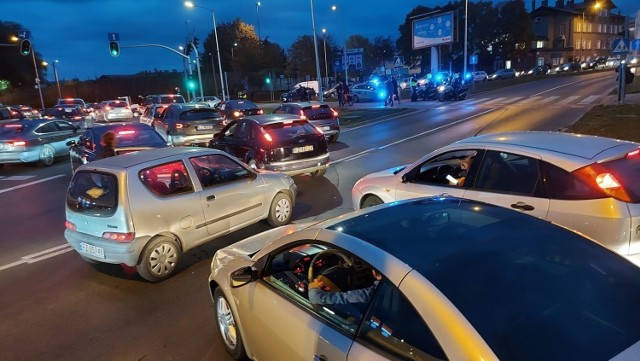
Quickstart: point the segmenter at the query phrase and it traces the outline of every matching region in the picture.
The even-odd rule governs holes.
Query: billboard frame
[[[413,50],[421,49],[451,43],[454,41],[454,30],[455,24],[453,11],[449,11],[422,18],[412,21],[412,46]]]

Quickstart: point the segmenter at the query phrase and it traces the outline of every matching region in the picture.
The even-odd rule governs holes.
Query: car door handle
[[[516,203],[511,205],[512,208],[521,210],[526,211],[531,211],[535,209],[534,207],[523,202],[518,202]]]
[[[209,201],[215,200],[216,196],[215,198],[215,195],[210,195],[206,197],[206,200]]]

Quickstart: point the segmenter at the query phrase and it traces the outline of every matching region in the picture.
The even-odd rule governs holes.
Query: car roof
[[[163,158],[169,158],[186,154],[197,156],[212,154],[228,154],[215,149],[199,147],[167,147],[165,148],[158,148],[127,154],[122,156],[112,157],[101,159],[86,164],[80,167],[85,170],[90,169],[122,169],[127,168],[151,161],[155,161],[161,163]]]
[[[123,128],[134,130],[138,129],[149,130],[154,128],[144,123],[136,123],[124,122],[122,123],[110,123],[106,124],[102,123],[97,123],[92,127],[87,129],[93,130],[97,133],[104,133],[108,131],[115,130]]]
[[[304,102],[291,102],[286,104],[282,104],[281,106],[290,105],[297,106],[303,108],[311,107],[316,106],[322,106],[329,107],[329,105],[325,103],[322,103],[318,101],[308,101]]]
[[[458,145],[493,146],[504,146],[534,153],[551,158],[559,158],[574,157],[592,161],[599,161],[630,152],[638,148],[640,144],[632,142],[610,138],[562,132],[544,131],[519,131],[517,132],[506,132],[490,133],[464,139],[454,143]]]

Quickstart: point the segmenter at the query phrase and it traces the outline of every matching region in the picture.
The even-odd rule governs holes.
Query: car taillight
[[[307,117],[305,115],[303,110],[300,110],[300,114],[299,115],[301,119],[307,119]]]
[[[77,229],[76,225],[69,221],[65,221],[65,228],[73,231],[77,231]]]
[[[324,135],[324,133],[321,128],[317,127],[319,126],[314,126],[314,127],[316,131],[319,135]]]
[[[598,163],[595,163],[574,171],[577,176],[593,187],[598,189],[608,196],[624,202],[631,202],[631,198],[621,184],[612,173],[608,171],[605,167]]]
[[[135,134],[135,131],[133,130],[122,130],[124,131],[119,131],[118,134],[121,135],[128,135]]]
[[[338,118],[339,117],[339,113],[334,110],[332,111],[332,115],[334,118]]]
[[[262,128],[260,128],[261,132],[262,133],[264,138],[269,142],[272,142],[273,140],[269,133],[268,133]]]
[[[630,152],[626,154],[627,159],[628,158],[638,156],[640,153],[640,149],[636,149],[636,150]]]
[[[23,147],[27,145],[26,141],[9,141],[8,144],[9,146],[16,147]]]
[[[107,106],[105,108],[106,112],[107,111],[111,110],[111,107]]]
[[[134,240],[135,238],[135,232],[122,233],[118,232],[105,232],[102,234],[102,238],[115,241],[118,242],[130,242]]]
[[[262,115],[264,113],[263,109],[259,109],[258,111],[258,115]]]
[[[242,113],[239,111],[234,111],[233,113],[233,117],[237,117],[236,118],[241,116]]]
[[[180,129],[189,127],[191,125],[187,123],[176,123],[175,126],[176,129]]]

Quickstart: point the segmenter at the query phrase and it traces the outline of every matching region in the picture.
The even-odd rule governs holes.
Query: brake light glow
[[[20,124],[7,124],[2,127],[9,128],[20,128],[23,126]]]
[[[9,146],[17,147],[22,146],[26,146],[26,141],[10,141],[8,142]]]
[[[319,126],[314,126],[315,129],[318,134],[323,135],[324,135],[324,133],[321,128],[317,127]]]
[[[128,135],[135,134],[135,131],[133,130],[122,130],[124,131],[119,131],[118,134],[121,135]]]
[[[115,241],[124,243],[133,241],[135,238],[135,232],[122,233],[120,232],[105,232],[102,234],[102,238]]]
[[[308,119],[307,118],[304,113],[303,110],[300,110],[300,115],[299,113],[300,118],[304,119]]]
[[[599,187],[603,189],[617,188],[622,186],[620,184],[612,174],[608,173],[601,173],[603,174],[598,174],[596,177],[596,182]]]
[[[69,221],[65,221],[65,228],[73,231],[77,231],[77,227],[76,225]]]
[[[181,123],[176,123],[175,126],[176,129],[181,129],[185,126]]]
[[[271,143],[273,140],[269,133],[268,133],[262,128],[260,128],[261,131],[264,137],[267,141]]]
[[[337,117],[335,118],[339,117],[339,113],[334,110],[332,112],[333,117]]]
[[[262,115],[264,113],[263,109],[259,109],[258,111],[258,115]]]
[[[628,153],[627,153],[626,157],[629,158],[629,157],[638,156],[636,155],[640,154],[640,149],[635,149],[637,150],[632,151]]]
[[[234,111],[233,114],[234,117],[239,117],[241,116],[241,112],[237,111]]]

